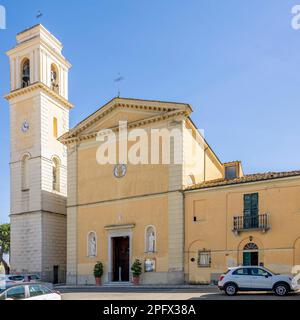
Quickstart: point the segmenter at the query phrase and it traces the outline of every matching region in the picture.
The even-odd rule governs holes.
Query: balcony
[[[259,230],[263,232],[265,232],[270,229],[269,224],[269,215],[267,214],[262,214],[252,217],[236,216],[233,219],[233,232],[237,234],[243,231],[254,230]]]

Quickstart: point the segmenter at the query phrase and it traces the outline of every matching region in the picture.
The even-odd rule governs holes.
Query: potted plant
[[[94,269],[94,273],[96,284],[96,285],[100,286],[101,284],[101,278],[103,274],[103,265],[102,263],[98,261],[95,266]]]
[[[142,262],[141,264],[140,260],[136,259],[131,268],[131,269],[133,276],[133,284],[135,285],[139,285],[140,281],[140,276],[142,273]]]

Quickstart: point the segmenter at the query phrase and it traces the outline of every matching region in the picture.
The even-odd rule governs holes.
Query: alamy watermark
[[[198,170],[204,170],[200,164],[204,162],[204,151],[205,147],[204,132],[192,130],[177,124],[177,122],[172,126],[168,128],[150,128],[146,129],[140,128],[134,128],[129,130],[127,121],[120,121],[117,130],[109,129],[98,131],[96,140],[100,143],[96,155],[97,163],[103,165],[108,164],[157,165],[155,164],[170,165],[168,164],[180,165],[184,164],[192,168],[198,167]]]
[[[0,5],[0,29],[6,29],[6,10],[4,6],[2,5]]]
[[[292,9],[291,12],[293,16],[291,21],[291,25],[294,30],[299,30],[300,28],[300,3],[299,5],[295,5]]]

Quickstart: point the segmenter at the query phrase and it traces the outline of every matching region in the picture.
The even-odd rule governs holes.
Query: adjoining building
[[[271,173],[247,175],[233,179],[222,179],[204,182],[185,189],[185,266],[188,282],[193,283],[208,283],[217,280],[218,276],[228,267],[243,265],[257,265],[264,266],[279,273],[300,273],[300,197],[300,170],[291,172]]]
[[[222,163],[191,119],[192,109],[190,104],[115,97],[69,131],[69,111],[73,106],[68,100],[68,71],[71,66],[62,55],[62,44],[40,24],[17,34],[17,46],[9,51],[11,78],[11,91],[6,97],[10,104],[11,138],[11,266],[13,272],[29,272],[40,273],[45,280],[73,284],[94,284],[93,267],[98,260],[104,264],[104,282],[130,282],[130,265],[138,258],[143,262],[142,284],[210,283],[230,266],[245,264],[263,265],[276,271],[297,272],[300,264],[300,171],[251,175],[244,175],[240,161]],[[106,132],[113,136],[116,144],[116,162],[99,164],[100,146],[106,143],[100,139]],[[169,161],[163,161],[164,144],[161,136],[155,143],[152,135],[158,132],[171,133],[165,145],[170,152]],[[139,162],[120,161],[120,147]],[[124,139],[123,128],[127,130],[131,139]],[[157,155],[152,152],[155,147],[159,151],[158,164]]]

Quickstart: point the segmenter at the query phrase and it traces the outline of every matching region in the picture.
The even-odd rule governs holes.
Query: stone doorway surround
[[[113,238],[122,237],[128,237],[129,239],[129,271],[132,264],[132,231],[134,227],[135,229],[135,224],[126,224],[122,225],[111,225],[105,226],[105,229],[108,233],[108,272],[107,277],[108,283],[113,284],[117,283],[119,282],[114,282],[112,281],[113,277],[113,259],[112,246]],[[129,274],[129,278],[131,278],[131,274]],[[125,283],[127,282],[123,282],[121,283]]]

